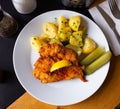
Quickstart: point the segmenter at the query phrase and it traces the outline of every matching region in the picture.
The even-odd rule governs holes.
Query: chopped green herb
[[[75,38],[75,36],[73,35],[70,36],[73,38]]]
[[[35,40],[36,40],[35,36],[34,39]]]
[[[48,31],[48,28],[46,28],[46,31]]]
[[[73,22],[73,25],[75,25],[75,22]]]
[[[63,30],[61,28],[59,31],[59,34],[63,33]]]
[[[56,16],[54,19],[57,20]]]
[[[78,24],[81,22],[77,21]]]
[[[65,22],[65,26],[67,23],[68,22]]]
[[[77,26],[74,27],[77,28]]]
[[[65,46],[70,43],[69,42],[69,41],[67,40],[61,43]]]

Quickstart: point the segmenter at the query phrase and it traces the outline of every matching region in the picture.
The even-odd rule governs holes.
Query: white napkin
[[[96,7],[92,7],[94,8],[90,8],[89,11],[94,20],[99,27],[101,28],[105,35],[111,49],[115,56],[116,56],[120,55],[120,40],[118,41],[115,35],[115,34],[112,30],[107,23],[104,18]],[[120,19],[117,19],[113,16],[111,12],[107,1],[104,2],[98,5],[103,9],[104,9],[104,10],[114,21],[115,22],[117,31],[119,34],[120,36]],[[119,7],[120,9],[120,0],[116,0]]]

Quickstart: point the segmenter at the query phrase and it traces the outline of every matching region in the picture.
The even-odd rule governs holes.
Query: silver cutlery
[[[112,13],[115,18],[120,19],[120,11],[115,0],[108,0],[108,2],[110,9]]]
[[[99,6],[97,6],[97,8],[101,14],[104,18],[105,20],[108,24],[112,30],[115,34],[117,39],[119,42],[120,44],[120,37],[116,29],[116,24],[115,23],[109,15]]]

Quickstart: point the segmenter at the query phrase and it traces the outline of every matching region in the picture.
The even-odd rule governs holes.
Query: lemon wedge
[[[70,62],[67,60],[62,60],[60,61],[59,61],[53,64],[50,70],[50,72],[52,72],[58,69],[72,65],[71,62]]]

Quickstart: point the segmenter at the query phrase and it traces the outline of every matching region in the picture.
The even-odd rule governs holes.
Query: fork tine
[[[110,7],[112,13],[114,14],[113,11],[114,11],[113,0],[108,0],[108,3]]]
[[[114,6],[114,7],[118,8],[118,6],[116,2],[116,0],[114,0],[113,4]]]
[[[114,10],[115,6],[117,9],[117,5],[115,0],[111,0],[111,6]]]
[[[109,5],[112,11],[113,9],[114,11],[114,5],[113,0],[108,0]]]
[[[111,11],[114,17],[117,17],[115,18],[120,19],[120,13],[119,9],[115,0],[108,0],[108,3]]]

